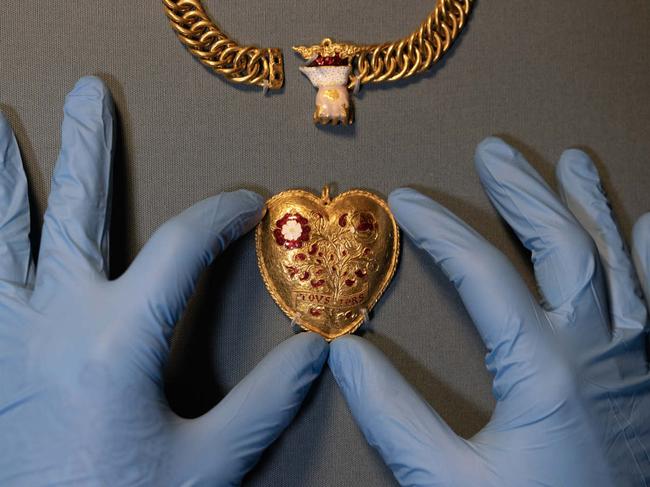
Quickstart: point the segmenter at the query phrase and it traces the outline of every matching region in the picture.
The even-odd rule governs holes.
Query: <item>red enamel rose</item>
[[[361,212],[355,222],[355,228],[357,232],[362,233],[367,233],[372,232],[375,228],[376,223],[374,217],[371,213],[365,212]]]
[[[360,212],[354,214],[351,220],[357,238],[363,241],[370,241],[376,238],[378,226],[377,222],[373,214],[369,212]]]
[[[280,219],[276,221],[276,227],[273,232],[277,244],[285,247],[291,249],[301,248],[309,239],[311,229],[306,218],[298,213],[287,213]]]

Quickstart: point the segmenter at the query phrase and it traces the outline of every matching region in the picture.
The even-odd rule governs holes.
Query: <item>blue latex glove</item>
[[[114,110],[110,95],[98,78],[82,78],[66,99],[60,156],[54,172],[36,273],[30,255],[27,184],[16,142],[6,121],[0,117],[0,486],[89,485],[121,486],[238,485],[263,451],[289,423],[326,360],[328,347],[320,337],[306,333],[293,337],[277,347],[213,409],[198,419],[181,419],[169,409],[162,390],[162,368],[169,351],[168,340],[201,272],[221,250],[255,225],[264,211],[260,196],[246,191],[224,194],[204,200],[166,223],[156,232],[125,274],[115,281],[107,281],[111,161],[114,148]]]
[[[580,150],[567,150],[556,167],[563,203],[517,151],[495,137],[481,142],[476,153],[476,166],[491,201],[532,254],[532,259],[543,302],[539,305],[506,257],[446,209],[413,190],[399,189],[388,198],[393,212],[407,235],[433,258],[457,289],[488,350],[486,366],[493,375],[493,391],[497,404],[489,424],[469,441],[458,437],[422,399],[376,348],[358,337],[340,338],[331,344],[329,364],[356,420],[370,444],[378,450],[402,486],[646,486],[650,484],[650,387],[646,349],[647,311],[640,291],[638,275],[649,297],[650,239],[650,214],[644,216],[634,228],[635,271],[616,226],[592,161]]]

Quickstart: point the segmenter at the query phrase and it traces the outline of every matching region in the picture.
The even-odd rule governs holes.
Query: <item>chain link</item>
[[[218,28],[208,15],[199,0],[162,0],[171,25],[180,40],[201,63],[235,83],[256,85],[270,89],[278,89],[282,86],[284,79],[283,61],[281,51],[275,48],[261,48],[254,46],[245,46],[239,45]]]
[[[404,79],[427,70],[448,50],[465,25],[472,5],[473,0],[439,0],[434,10],[421,25],[419,29],[408,36],[395,42],[365,46],[361,53],[357,55],[353,63],[353,70],[348,87],[352,90],[356,84],[376,83]]]
[[[239,45],[218,28],[209,16],[199,0],[162,0],[172,27],[181,41],[200,62],[233,82],[260,86],[278,90],[283,85],[284,73],[282,54],[279,49]],[[372,45],[350,45],[361,49],[353,61],[353,68],[348,87],[352,89],[362,84],[395,81],[409,77],[427,70],[448,50],[465,25],[474,0],[437,0],[437,5],[433,11],[415,32],[396,42]]]

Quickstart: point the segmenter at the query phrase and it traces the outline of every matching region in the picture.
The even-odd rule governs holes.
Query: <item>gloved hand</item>
[[[107,280],[112,155],[114,148],[114,110],[110,95],[98,78],[82,78],[66,99],[60,156],[55,169],[44,224],[36,274],[30,255],[27,185],[15,139],[6,120],[0,117],[0,486],[82,485],[219,486],[237,485],[263,451],[289,423],[326,360],[328,347],[320,337],[307,333],[293,337],[276,348],[211,411],[196,420],[181,419],[169,409],[162,390],[162,368],[168,354],[168,339],[202,271],[224,247],[254,226],[263,214],[263,201],[258,195],[246,191],[224,194],[204,200],[166,223],[156,232],[124,275],[113,281]]]
[[[634,228],[635,271],[614,221],[592,160],[580,150],[566,150],[557,167],[562,203],[518,152],[497,138],[487,138],[476,150],[476,166],[490,200],[530,251],[543,302],[539,305],[506,257],[450,212],[413,190],[399,189],[388,200],[401,227],[417,246],[427,251],[456,287],[487,348],[486,366],[493,375],[493,391],[497,404],[488,425],[469,441],[458,437],[418,395],[377,349],[358,337],[343,337],[331,343],[329,364],[355,418],[369,443],[377,449],[402,486],[579,486],[650,486],[650,385],[646,349],[647,311],[639,288],[639,277],[649,298],[650,238],[650,213],[641,218]]]

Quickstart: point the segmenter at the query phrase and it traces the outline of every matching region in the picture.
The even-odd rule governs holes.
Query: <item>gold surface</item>
[[[370,45],[359,45],[352,43],[337,43],[326,38],[320,45],[294,47],[307,60],[320,52],[340,53],[351,60],[353,68],[348,85],[351,90],[357,85],[400,80],[428,70],[450,47],[465,25],[474,0],[437,0],[435,9],[415,31],[406,37],[396,41]],[[270,89],[278,89],[282,87],[284,76],[281,50],[240,45],[228,37],[210,18],[199,0],[162,0],[172,27],[181,41],[199,61],[233,82],[264,86]]]
[[[397,41],[367,46],[356,46],[364,48],[355,58],[353,64],[353,72],[350,77],[349,88],[353,89],[356,84],[377,83],[404,79],[427,70],[447,52],[466,24],[474,0],[438,0],[435,8],[418,29],[413,32],[408,36]]]
[[[317,105],[313,114],[313,123],[323,125],[325,126],[330,124],[334,126],[341,124],[342,125],[349,125],[353,123],[354,119],[354,112],[349,104],[343,107],[342,111],[342,115],[339,117],[332,117],[327,115],[323,112],[323,108]]]
[[[323,96],[328,99],[333,101],[339,99],[339,95],[338,91],[331,89],[329,89],[324,91]]]
[[[330,57],[338,54],[343,58],[352,58],[368,48],[367,47],[341,43],[337,43],[328,38],[324,38],[319,45],[307,46],[294,46],[292,49],[301,55],[306,60],[310,60],[320,55],[326,57]]]
[[[256,229],[256,246],[258,265],[264,282],[272,297],[286,315],[304,329],[315,332],[330,340],[356,330],[364,321],[364,309],[369,312],[375,305],[390,282],[396,270],[399,252],[399,230],[387,204],[374,194],[360,190],[350,190],[331,200],[326,186],[321,197],[302,190],[292,190],[280,193],[268,200],[266,215]]]

